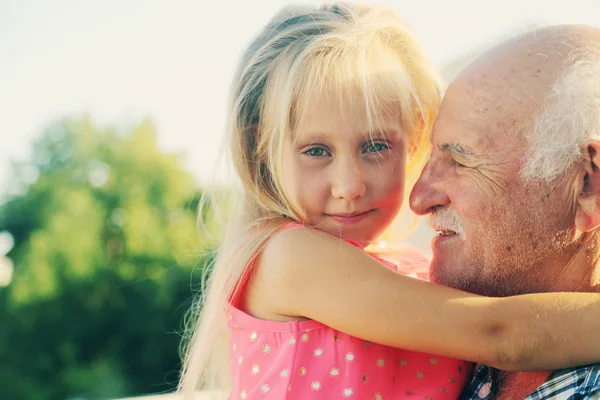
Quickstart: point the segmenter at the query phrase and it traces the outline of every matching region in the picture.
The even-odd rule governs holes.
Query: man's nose
[[[444,178],[439,164],[437,165],[430,159],[427,163],[411,192],[409,200],[411,209],[418,215],[426,215],[439,206],[447,206],[450,202],[449,198],[444,188]]]

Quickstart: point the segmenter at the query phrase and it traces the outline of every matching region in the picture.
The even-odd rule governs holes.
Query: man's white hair
[[[530,155],[522,170],[523,178],[530,180],[544,180],[549,182],[564,175],[573,164],[583,159],[583,146],[586,141],[593,140],[600,140],[600,43],[594,42],[588,42],[571,55],[567,61],[568,66],[555,82],[541,112],[526,135],[529,147]]]

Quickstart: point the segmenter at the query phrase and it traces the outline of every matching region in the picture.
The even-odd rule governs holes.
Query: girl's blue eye
[[[365,150],[364,151],[368,153],[377,153],[389,149],[389,147],[387,144],[380,142],[371,142],[365,146]]]
[[[304,153],[306,154],[313,157],[322,157],[327,155],[327,153],[325,149],[321,147],[314,147],[309,149]]]

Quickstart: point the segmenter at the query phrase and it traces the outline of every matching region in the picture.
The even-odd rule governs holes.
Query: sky
[[[100,125],[127,124],[144,117],[151,117],[159,129],[159,146],[166,151],[185,152],[184,167],[202,184],[215,173],[216,158],[224,131],[227,90],[240,54],[251,39],[279,8],[291,2],[276,0],[231,1],[183,0],[162,1],[154,0],[0,0],[0,193],[4,192],[9,176],[9,160],[25,160],[28,156],[31,143],[45,126],[59,118],[88,115]],[[581,23],[600,26],[600,0],[399,0],[373,2],[392,7],[413,26],[428,54],[440,68],[465,54],[489,46],[520,27],[532,24]]]

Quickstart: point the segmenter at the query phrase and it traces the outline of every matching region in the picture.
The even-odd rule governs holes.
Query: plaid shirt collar
[[[596,400],[600,399],[600,364],[591,365],[591,366],[554,371],[547,380],[534,392],[524,400],[562,399],[567,400]],[[479,365],[473,372],[471,381],[462,394],[460,400],[493,400],[498,388],[495,384],[499,375],[498,371],[490,367],[483,365]]]

